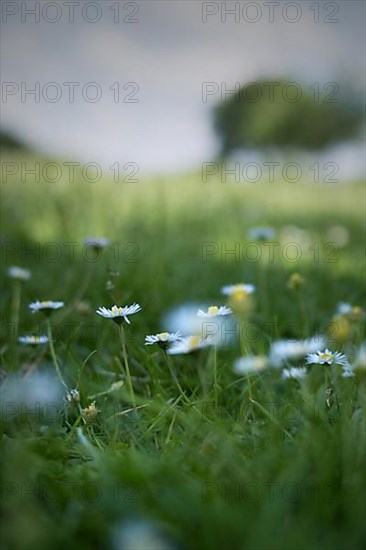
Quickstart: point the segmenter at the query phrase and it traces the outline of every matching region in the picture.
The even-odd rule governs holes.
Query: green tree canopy
[[[13,151],[25,150],[29,148],[19,139],[7,131],[3,130],[0,130],[0,148],[6,150],[15,150]]]
[[[225,156],[237,149],[274,147],[307,150],[319,150],[332,143],[346,140],[356,136],[363,111],[357,104],[340,99],[336,83],[329,83],[323,88],[315,86],[307,88],[296,83],[284,80],[263,80],[242,86],[235,94],[226,99],[222,96],[222,100],[214,109],[214,125],[221,141],[221,152]]]

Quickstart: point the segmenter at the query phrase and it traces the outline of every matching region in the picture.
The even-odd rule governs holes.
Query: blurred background
[[[257,159],[264,146],[282,150],[288,144],[272,130],[282,124],[279,131],[301,150],[312,150],[311,162],[338,162],[342,178],[360,177],[364,166],[363,139],[359,123],[365,85],[364,65],[365,3],[361,1],[273,3],[252,2],[144,1],[132,2],[2,2],[2,129],[44,154],[110,166],[116,163],[137,162],[141,173],[170,173],[199,167],[221,153],[235,155],[238,148],[249,159]],[[261,87],[262,100],[252,101],[258,91],[253,87],[248,96],[232,93],[251,83],[277,83],[274,105],[268,102],[269,86]],[[233,121],[242,121],[235,127],[244,126],[242,134],[233,136]],[[293,82],[297,87],[285,88],[286,101],[281,94],[285,82]]]

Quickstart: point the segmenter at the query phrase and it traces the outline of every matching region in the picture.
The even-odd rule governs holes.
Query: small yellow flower
[[[292,290],[296,291],[300,289],[304,286],[305,280],[298,272],[296,272],[291,274],[287,282],[287,286]]]
[[[343,343],[350,339],[351,335],[351,325],[349,319],[344,315],[338,315],[333,318],[327,329],[327,333],[330,340],[334,340],[339,343]]]

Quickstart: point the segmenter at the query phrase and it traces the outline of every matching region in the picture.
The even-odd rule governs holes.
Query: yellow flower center
[[[200,337],[198,335],[194,335],[189,338],[189,347],[191,348],[195,348],[199,346],[200,342]]]
[[[168,332],[162,332],[164,333],[160,333],[156,336],[158,336],[159,340],[164,341],[164,342],[168,340],[169,335]]]
[[[216,315],[218,312],[218,307],[216,306],[210,306],[208,309],[208,314],[211,315]]]
[[[333,359],[333,355],[330,353],[320,353],[319,356],[321,360],[326,361],[332,361]]]
[[[234,289],[230,296],[230,297],[234,304],[236,302],[241,302],[245,300],[248,294],[245,290],[245,289],[239,287],[239,288]]]
[[[352,312],[356,317],[361,316],[362,312],[361,308],[359,306],[355,306],[352,308]]]

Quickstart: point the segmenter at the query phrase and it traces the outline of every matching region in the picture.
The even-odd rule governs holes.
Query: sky
[[[303,0],[296,2],[220,2],[139,0],[135,2],[102,1],[54,2],[23,1],[2,2],[1,76],[2,82],[2,126],[22,137],[41,151],[70,159],[108,164],[135,162],[145,171],[167,172],[193,168],[213,158],[218,150],[218,142],[212,127],[212,109],[221,100],[220,91],[231,90],[239,83],[286,76],[306,89],[318,82],[320,87],[330,82],[338,83],[341,90],[347,85],[360,94],[365,90],[365,2],[359,1],[318,2]],[[350,166],[359,161],[359,146],[353,145],[338,152]],[[202,96],[209,82],[212,95]],[[36,94],[25,93],[36,88]]]

